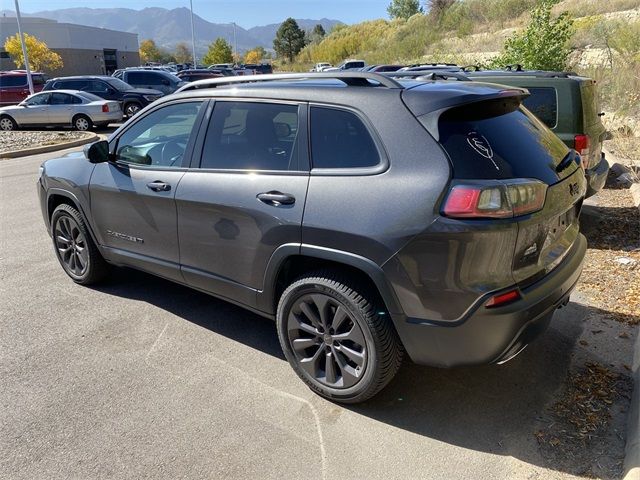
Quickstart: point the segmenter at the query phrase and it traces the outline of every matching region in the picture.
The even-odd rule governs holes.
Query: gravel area
[[[52,145],[69,142],[75,140],[81,139],[94,134],[90,132],[64,131],[16,131],[14,132],[0,132],[0,153],[42,146]]]

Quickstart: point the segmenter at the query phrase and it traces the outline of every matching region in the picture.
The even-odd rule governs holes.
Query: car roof
[[[102,75],[78,75],[76,76],[57,77],[50,80],[50,81],[71,80],[113,80],[114,77],[110,76]]]

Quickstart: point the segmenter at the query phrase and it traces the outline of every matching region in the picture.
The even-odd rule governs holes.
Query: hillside
[[[140,40],[151,38],[160,46],[172,50],[178,42],[191,42],[190,10],[185,7],[170,9],[152,7],[139,10],[120,8],[71,8],[36,12],[23,15],[46,18],[64,22],[138,33]],[[209,43],[219,37],[224,38],[232,44],[234,37],[234,28],[232,24],[222,24],[210,22],[194,13],[194,25],[198,54],[204,54]],[[236,25],[235,32],[238,50],[242,52],[260,46],[269,49],[273,49],[273,40],[280,23],[245,29]],[[297,20],[302,29],[312,29],[318,22],[328,31],[341,22],[324,18],[320,20],[304,19]],[[14,12],[5,12],[9,15],[14,15]]]

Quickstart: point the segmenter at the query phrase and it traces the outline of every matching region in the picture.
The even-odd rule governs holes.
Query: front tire
[[[142,107],[139,103],[135,102],[131,102],[127,104],[126,103],[124,110],[124,114],[129,118],[133,117],[136,114],[142,109]]]
[[[51,223],[52,238],[57,257],[64,271],[74,282],[84,285],[88,285],[101,281],[108,273],[109,267],[98,250],[90,235],[85,222],[80,213],[74,208],[66,204],[62,204],[57,207],[52,214]]]
[[[343,403],[360,403],[372,397],[391,381],[401,365],[403,350],[398,336],[388,316],[380,311],[381,302],[370,291],[370,287],[333,272],[320,272],[302,277],[290,285],[281,296],[277,311],[277,327],[280,343],[287,359],[298,376],[316,393],[330,400]]]
[[[5,131],[10,131],[17,130],[18,127],[16,122],[12,118],[7,115],[4,115],[0,117],[0,130]]]

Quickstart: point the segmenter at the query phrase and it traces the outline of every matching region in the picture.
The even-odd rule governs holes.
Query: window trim
[[[209,107],[210,99],[203,97],[190,97],[165,102],[155,105],[147,110],[146,109],[136,115],[134,122],[128,122],[118,129],[109,140],[109,148],[110,156],[116,158],[117,147],[121,137],[132,127],[154,112],[162,108],[171,106],[182,103],[186,103],[203,102],[194,122],[188,142],[182,160],[181,166],[177,167],[156,166],[131,163],[115,160],[108,162],[119,168],[131,168],[149,171],[188,171],[194,151],[197,134],[201,127],[202,121]]]
[[[354,108],[342,105],[314,102],[310,102],[308,106],[308,124],[307,128],[308,136],[308,147],[310,167],[310,174],[313,176],[365,176],[381,174],[388,170],[390,165],[387,153],[378,133],[369,120],[362,112]],[[311,140],[311,107],[329,108],[329,109],[345,111],[354,114],[361,121],[371,137],[378,152],[379,160],[378,164],[367,167],[353,167],[317,168],[313,167],[313,158]]]
[[[558,126],[559,114],[560,105],[558,95],[558,89],[553,86],[540,86],[535,85],[528,87],[522,87],[527,89],[531,93],[529,98],[533,96],[530,89],[536,89],[553,90],[555,95],[556,107],[555,122],[553,126],[548,125],[541,119],[532,111],[527,108],[523,100],[522,106],[532,113],[537,118],[549,129],[554,130]]]
[[[308,176],[310,164],[308,122],[308,106],[307,102],[261,98],[231,97],[219,97],[210,99],[210,103],[207,109],[206,118],[203,119],[197,139],[191,164],[189,170],[204,172],[219,173],[223,173],[272,175]],[[296,140],[298,143],[297,147],[305,168],[297,170],[273,170],[201,168],[205,142],[210,123],[211,123],[215,106],[219,102],[267,103],[269,104],[292,105],[298,107],[298,124],[299,132]]]

